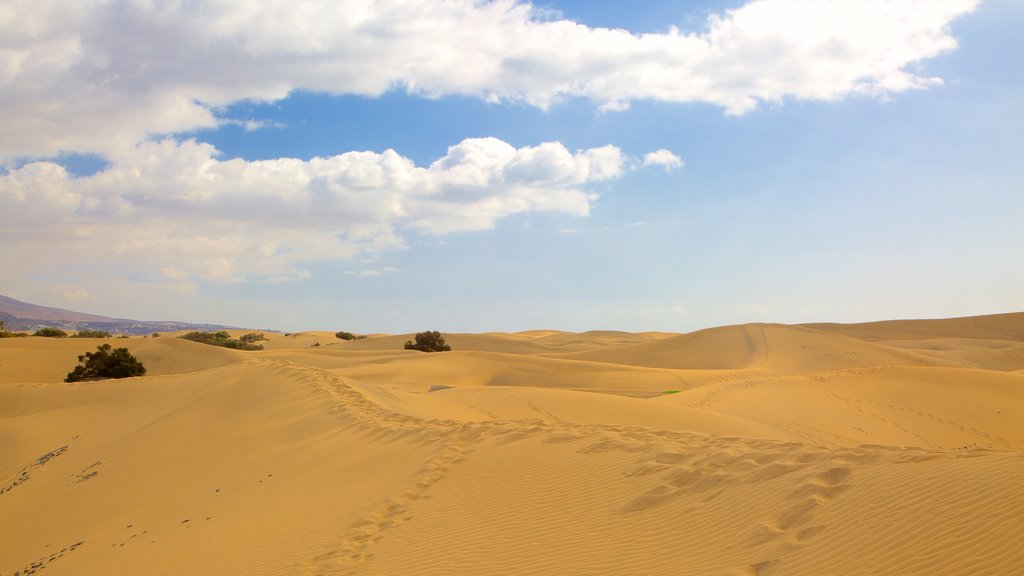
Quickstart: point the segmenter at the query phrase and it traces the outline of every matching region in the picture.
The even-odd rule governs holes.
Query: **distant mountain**
[[[207,324],[196,324],[172,321],[142,321],[130,319],[108,317],[27,303],[0,294],[0,317],[9,331],[31,331],[43,327],[56,327],[68,330],[103,330],[113,333],[140,335],[158,332],[185,330],[211,331],[235,328],[230,326]]]

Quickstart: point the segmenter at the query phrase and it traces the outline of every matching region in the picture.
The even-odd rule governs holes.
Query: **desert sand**
[[[240,352],[163,336],[107,340],[22,338],[0,339],[0,576],[51,575],[562,575],[633,574],[656,575],[1001,575],[1024,574],[1024,317],[1023,313],[956,319],[842,324],[726,326],[687,334],[535,331],[519,333],[445,334],[453,352],[429,354],[401,349],[411,335],[378,335],[346,343],[328,332],[270,335],[264,351]],[[145,377],[66,384],[61,381],[80,355],[102,342],[126,347],[149,368]]]

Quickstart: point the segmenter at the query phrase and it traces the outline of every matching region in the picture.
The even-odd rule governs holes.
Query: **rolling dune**
[[[771,324],[752,324],[715,328],[639,344],[567,354],[559,357],[630,365],[697,370],[754,370],[775,373],[809,373],[847,368],[886,365],[943,365],[949,362],[913,351],[893,348],[841,335],[799,327]]]
[[[448,336],[453,352],[429,355],[401,349],[409,334],[342,342],[331,333],[269,334],[264,351],[238,353],[165,336],[106,341],[133,351],[148,368],[147,377],[66,384],[60,380],[98,340],[0,339],[0,575],[216,574],[221,575],[559,574],[744,575],[891,574],[1024,575],[1024,367],[1019,362],[1023,314],[948,321],[906,321],[831,329],[759,324],[718,328],[683,335],[540,331]]]

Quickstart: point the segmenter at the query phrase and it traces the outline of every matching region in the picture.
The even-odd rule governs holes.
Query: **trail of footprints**
[[[471,455],[474,444],[485,438],[499,445],[541,435],[545,443],[557,444],[580,443],[579,453],[615,451],[634,455],[635,464],[628,477],[651,477],[651,488],[620,506],[620,514],[641,514],[683,497],[698,498],[698,502],[709,502],[736,483],[765,483],[788,475],[795,486],[773,509],[775,517],[748,528],[745,537],[753,544],[761,544],[765,559],[747,566],[757,575],[773,571],[783,550],[805,545],[826,530],[824,525],[815,523],[815,513],[850,489],[853,465],[878,457],[879,449],[908,462],[936,457],[925,450],[875,446],[832,451],[803,443],[707,436],[695,433],[625,426],[546,422],[541,420],[493,421],[472,424],[446,420],[426,420],[393,412],[371,401],[341,377],[320,369],[284,362],[273,362],[273,369],[294,376],[298,372],[307,383],[325,396],[325,407],[369,438],[388,440],[400,437],[446,446],[425,465],[416,480],[402,492],[380,503],[364,518],[354,523],[340,539],[337,548],[306,560],[304,573],[319,576],[360,573],[360,567],[373,559],[373,545],[411,519],[411,508],[454,467]]]
[[[636,460],[627,477],[651,479],[651,488],[620,506],[619,514],[642,514],[685,497],[708,503],[736,482],[762,483],[786,476],[800,476],[773,519],[748,528],[745,537],[753,544],[764,544],[766,559],[748,566],[756,575],[772,571],[779,556],[770,551],[771,546],[803,546],[826,529],[813,521],[817,510],[850,489],[851,465],[872,456],[868,450],[827,450],[792,442],[756,441],[626,426],[546,422],[541,420],[493,421],[471,424],[458,421],[421,419],[394,412],[370,400],[341,377],[327,371],[283,361],[254,360],[282,377],[299,377],[324,397],[324,406],[342,422],[369,438],[388,440],[403,437],[418,442],[443,445],[409,486],[399,493],[377,504],[371,512],[338,537],[337,547],[303,562],[303,573],[319,576],[355,574],[373,558],[373,545],[411,519],[413,505],[429,496],[428,490],[471,454],[474,445],[484,438],[501,445],[541,435],[547,444],[579,443],[580,453],[621,452]],[[40,457],[0,491],[0,495],[29,479],[31,470],[66,452],[67,444]],[[82,541],[19,569],[13,576],[27,576],[82,545]],[[102,462],[97,461],[73,477],[75,484],[95,477]],[[900,450],[901,457],[911,461],[928,458],[928,452]]]
[[[454,443],[448,445],[425,465],[419,477],[407,489],[383,502],[366,517],[352,525],[349,531],[342,537],[340,548],[311,558],[307,563],[307,573],[320,575],[353,573],[356,567],[372,559],[371,546],[385,536],[388,530],[400,526],[411,519],[409,515],[409,506],[424,497],[432,485],[445,476],[453,466],[464,459],[467,448],[463,443]]]
[[[68,449],[68,444],[64,444],[58,448],[52,450],[41,456],[34,462],[22,468],[17,477],[4,486],[0,486],[0,495],[9,492],[18,486],[23,484],[31,479],[31,471],[44,465],[53,459],[65,453]]]
[[[79,541],[52,553],[44,556],[10,573],[10,576],[30,576],[46,568],[51,564],[58,560],[63,558],[66,554],[73,552],[83,545],[85,541]],[[0,572],[0,576],[9,576],[4,572]]]

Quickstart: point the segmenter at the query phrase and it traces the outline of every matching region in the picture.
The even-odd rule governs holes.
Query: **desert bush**
[[[450,346],[446,344],[443,336],[437,331],[418,332],[415,337],[415,343],[412,341],[406,341],[404,348],[407,350],[417,350],[425,352],[436,352],[451,351]]]
[[[126,348],[113,349],[109,344],[98,345],[96,352],[88,352],[78,357],[79,365],[66,376],[65,382],[75,382],[92,379],[115,378],[122,378],[145,375],[146,370],[140,361],[130,354]]]
[[[220,331],[215,333],[194,331],[183,335],[180,338],[209,345],[241,350],[261,350],[264,348],[260,345],[252,344],[251,341],[246,342],[239,339],[233,339],[226,331]],[[245,338],[252,335],[252,334],[241,337]]]
[[[264,334],[260,333],[250,333],[240,337],[238,340],[243,344],[247,345],[251,345],[258,341],[266,341],[267,339]]]
[[[37,330],[33,335],[36,336],[54,338],[61,338],[69,336],[65,331],[57,328],[51,327],[45,327]]]
[[[366,338],[366,335],[358,335],[345,331],[340,331],[335,334],[337,338],[348,341],[364,339]]]
[[[101,330],[82,330],[84,331],[79,331],[71,336],[73,338],[109,338],[112,336],[109,332]]]

